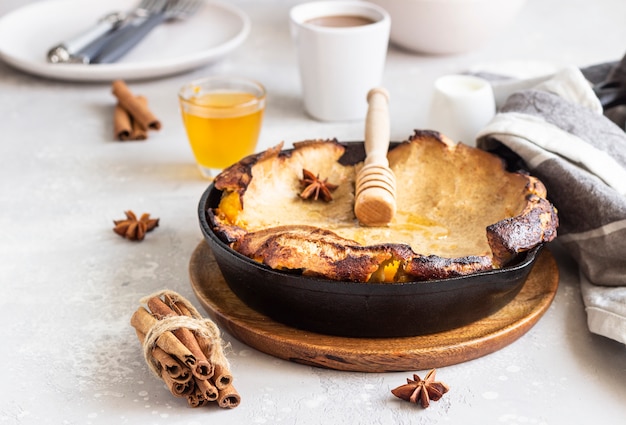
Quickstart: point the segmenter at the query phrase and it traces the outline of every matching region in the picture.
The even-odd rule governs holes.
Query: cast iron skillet
[[[515,263],[504,268],[460,277],[420,282],[388,283],[360,283],[336,281],[304,276],[295,273],[275,270],[239,254],[218,238],[211,228],[207,215],[208,210],[217,207],[222,193],[211,184],[201,197],[198,208],[200,227],[206,241],[212,250],[224,279],[235,294],[250,307],[274,320],[296,328],[324,334],[348,337],[396,337],[415,336],[444,331],[470,324],[495,312],[511,301],[521,289],[543,245],[538,246],[527,252],[520,254]],[[345,163],[356,163],[364,158],[363,143],[344,143],[348,149],[341,161]]]

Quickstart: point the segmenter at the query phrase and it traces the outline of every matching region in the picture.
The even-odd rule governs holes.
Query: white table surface
[[[561,272],[559,291],[547,313],[528,333],[502,350],[472,361],[439,369],[438,375],[452,390],[427,410],[394,398],[389,391],[417,371],[394,373],[347,373],[300,365],[265,355],[224,334],[231,347],[228,355],[242,403],[237,409],[189,408],[184,400],[174,398],[147,370],[129,319],[141,298],[164,287],[179,292],[200,307],[189,286],[188,263],[192,252],[202,238],[197,222],[196,205],[208,183],[197,172],[178,113],[176,90],[190,78],[216,74],[238,74],[256,78],[268,87],[268,109],[258,149],[315,137],[361,140],[364,123],[321,123],[310,119],[302,112],[296,66],[287,24],[287,11],[297,1],[281,0],[234,0],[252,19],[252,33],[242,47],[216,65],[167,78],[128,83],[133,91],[146,96],[164,128],[144,142],[120,143],[112,140],[112,97],[109,84],[60,82],[27,75],[0,63],[0,229],[1,335],[0,424],[291,424],[344,423],[383,424],[543,424],[624,423],[626,416],[626,349],[623,344],[589,333],[579,290],[576,265],[554,245]],[[477,51],[449,57],[426,57],[391,48],[383,83],[391,93],[392,138],[398,141],[424,125],[432,83],[437,76],[463,71],[478,64],[523,61],[586,65],[620,59],[626,50],[626,3],[622,0],[529,0],[518,19],[501,35]],[[127,208],[159,217],[162,224],[140,244],[131,243],[111,232],[113,219],[121,218]],[[27,0],[2,0],[0,15],[31,2]]]

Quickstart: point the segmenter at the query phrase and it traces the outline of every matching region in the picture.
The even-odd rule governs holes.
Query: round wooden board
[[[551,303],[556,293],[559,277],[557,264],[551,252],[544,248],[519,294],[511,302],[494,314],[469,325],[444,332],[412,337],[375,339],[338,337],[314,333],[290,327],[275,321],[247,306],[232,292],[222,276],[210,247],[203,241],[197,246],[192,255],[189,267],[192,287],[198,299],[211,318],[223,329],[242,342],[258,350],[276,357],[299,363],[343,371],[382,372],[420,370],[441,367],[471,360],[499,350],[521,337],[541,318]]]

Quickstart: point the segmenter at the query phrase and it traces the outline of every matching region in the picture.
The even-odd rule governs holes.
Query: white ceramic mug
[[[370,89],[381,84],[389,41],[390,19],[386,11],[378,6],[367,2],[351,0],[336,0],[305,3],[293,7],[290,11],[290,23],[292,36],[296,48],[305,110],[314,118],[323,121],[337,121],[364,120],[367,112],[367,94]],[[346,24],[347,26],[332,26],[327,22],[323,24],[315,23],[315,20],[330,17],[358,17],[366,19],[368,23]]]
[[[471,146],[476,146],[476,135],[494,117],[496,110],[494,94],[490,83],[486,80],[478,77],[467,75],[448,75],[438,78],[435,82],[428,123],[429,128],[440,132],[456,142],[460,141]]]

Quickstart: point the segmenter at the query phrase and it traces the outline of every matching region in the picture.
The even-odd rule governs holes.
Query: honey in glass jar
[[[183,121],[192,151],[202,174],[207,177],[213,177],[223,169],[237,162],[244,157],[251,154],[255,151],[262,125],[266,94],[263,86],[257,82],[237,77],[209,77],[186,85],[179,91],[179,99]]]

